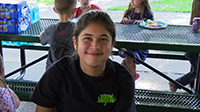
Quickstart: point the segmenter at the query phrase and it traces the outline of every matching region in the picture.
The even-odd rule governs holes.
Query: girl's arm
[[[19,98],[14,92],[14,91],[7,86],[7,87],[11,92],[12,96],[13,95],[16,107],[16,109],[20,106],[20,102]]]
[[[53,112],[54,110],[54,108],[48,108],[37,105],[36,108],[35,112]]]
[[[120,65],[121,66],[116,67],[117,72],[118,76],[118,83],[119,81],[118,87],[119,91],[118,89],[118,94],[116,103],[112,110],[112,112],[136,112],[135,101],[134,97],[135,91],[135,84],[134,80],[132,76],[128,70]]]

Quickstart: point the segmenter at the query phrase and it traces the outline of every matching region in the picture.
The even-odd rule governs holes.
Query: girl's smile
[[[103,55],[103,53],[98,53],[93,52],[89,53],[86,53],[92,57],[97,57],[101,55]]]

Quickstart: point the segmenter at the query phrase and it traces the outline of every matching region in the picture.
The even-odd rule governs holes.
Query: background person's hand
[[[135,24],[139,24],[145,20],[136,20],[132,23]]]
[[[130,20],[129,19],[125,17],[126,18],[124,18],[120,21],[124,24],[128,24],[132,21]]]

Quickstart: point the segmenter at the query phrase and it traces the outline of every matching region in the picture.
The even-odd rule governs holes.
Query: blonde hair
[[[190,21],[190,25],[194,24],[193,23],[194,16],[195,17],[200,17],[200,0],[193,0],[192,7],[191,16]]]
[[[4,79],[4,66],[2,56],[0,54],[0,78]]]
[[[151,8],[149,4],[148,0],[143,0],[145,1],[142,1],[140,5],[141,5],[141,12],[140,16],[141,18],[139,19],[143,19],[144,10],[146,9],[151,10]],[[130,16],[131,18],[134,13],[135,8],[133,8],[131,4],[131,0],[129,2],[128,9],[125,10],[123,17],[123,19],[130,10],[131,14]]]

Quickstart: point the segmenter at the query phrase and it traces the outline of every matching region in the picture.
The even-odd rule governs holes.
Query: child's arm
[[[36,108],[35,112],[53,112],[54,110],[54,108],[48,108],[37,105]]]
[[[39,36],[40,41],[41,40],[41,36],[44,31],[42,31]]]
[[[11,92],[12,96],[13,95],[16,107],[16,110],[20,105],[20,101],[18,97],[14,92],[14,91],[7,86],[7,87]]]

